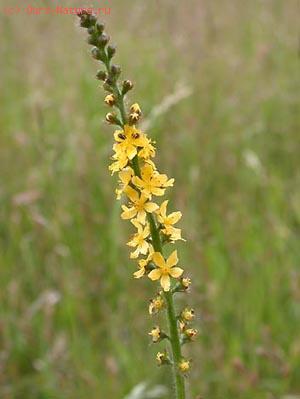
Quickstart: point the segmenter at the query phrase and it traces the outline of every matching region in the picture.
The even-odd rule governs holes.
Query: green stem
[[[182,358],[180,341],[178,328],[173,295],[171,292],[164,292],[164,295],[167,306],[167,310],[169,329],[170,341],[172,353],[173,369],[173,374],[175,389],[175,399],[185,399],[185,382],[183,377],[178,370],[177,366],[181,359]],[[153,214],[147,213],[147,219],[149,223],[153,247],[156,252],[160,252],[163,256],[163,251],[162,244],[158,228]],[[117,107],[118,107],[123,125],[127,124],[127,120],[124,103],[124,98],[119,89],[117,83],[112,86],[118,98]],[[141,178],[141,172],[137,154],[131,162],[135,175]],[[105,64],[107,68],[108,72],[110,72],[110,64],[108,60]]]

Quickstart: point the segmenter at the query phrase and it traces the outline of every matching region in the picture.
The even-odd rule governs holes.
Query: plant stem
[[[168,319],[170,340],[172,352],[172,359],[173,363],[172,365],[176,399],[185,399],[185,385],[184,378],[176,368],[182,357],[176,314],[173,296],[172,292],[164,292],[164,295],[167,306],[167,313]],[[163,251],[162,244],[159,232],[154,216],[147,212],[147,219],[149,223],[153,247],[156,252],[160,252],[163,256]],[[121,120],[124,126],[127,122],[127,121],[124,103],[124,96],[122,95],[116,82],[115,81],[113,88],[118,99],[117,106],[120,112]],[[141,172],[138,157],[136,154],[131,163],[132,167],[136,176],[141,177]],[[110,64],[107,59],[106,66],[109,73],[110,70]]]

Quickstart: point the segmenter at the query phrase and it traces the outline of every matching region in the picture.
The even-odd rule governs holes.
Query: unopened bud
[[[140,118],[140,115],[136,113],[132,113],[134,114],[130,114],[129,117],[129,121],[130,125],[132,125],[138,122]]]
[[[136,104],[133,104],[130,108],[131,113],[135,113],[139,115],[141,115],[142,114],[141,109],[138,103],[134,103]]]
[[[110,59],[115,55],[116,51],[116,46],[110,45],[107,48],[107,54],[109,59]]]
[[[108,123],[111,124],[119,124],[119,121],[116,115],[117,114],[112,113],[108,113],[105,118]]]
[[[98,37],[98,45],[101,47],[105,47],[107,43],[108,43],[110,38],[109,37],[107,34],[104,33],[102,34]]]
[[[100,50],[96,47],[94,47],[91,49],[91,53],[94,59],[99,60],[103,59],[102,58]]]
[[[107,73],[105,71],[99,70],[96,75],[96,78],[99,80],[103,80],[104,82],[107,78]]]
[[[112,107],[113,106],[116,104],[116,99],[114,95],[112,94],[110,94],[106,96],[104,101],[105,101],[106,104]]]
[[[102,34],[104,30],[105,26],[103,23],[97,22],[96,25],[97,32],[100,34]]]
[[[88,44],[95,46],[97,45],[97,39],[93,34],[89,36],[87,40]]]
[[[123,83],[122,90],[122,94],[125,95],[128,91],[132,90],[133,86],[133,83],[129,80],[125,80]]]
[[[111,73],[112,77],[117,78],[118,78],[118,77],[121,73],[121,67],[118,65],[114,65],[114,63],[111,67]]]

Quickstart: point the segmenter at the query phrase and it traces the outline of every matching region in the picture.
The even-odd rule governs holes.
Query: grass
[[[137,85],[131,99],[141,102],[145,117],[181,84],[191,90],[191,94],[151,121],[150,135],[157,140],[160,168],[176,179],[176,188],[170,192],[173,207],[181,210],[185,216],[181,225],[189,244],[180,247],[182,263],[191,273],[194,282],[191,303],[199,313],[200,340],[192,347],[193,371],[189,381],[193,399],[199,395],[207,399],[282,399],[289,395],[300,395],[300,321],[299,224],[300,220],[299,163],[299,60],[297,53],[297,1],[254,1],[243,4],[236,0],[229,3],[190,0],[189,4],[166,1],[148,5],[135,1],[112,4],[112,15],[105,20],[118,47],[118,62],[122,63],[125,78],[132,78]],[[102,101],[103,94],[93,77],[97,67],[88,55],[83,33],[74,27],[74,17],[19,16],[1,17],[0,143],[0,397],[4,399],[77,399],[122,398],[140,382],[168,385],[167,371],[154,368],[155,347],[149,346],[146,332],[154,324],[147,314],[147,300],[154,293],[148,280],[136,282],[131,276],[135,266],[129,259],[125,242],[130,232],[119,217],[119,206],[114,199],[114,186],[107,169],[112,144],[111,129],[102,124],[105,111]]]

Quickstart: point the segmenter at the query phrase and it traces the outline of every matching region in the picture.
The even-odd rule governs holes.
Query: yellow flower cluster
[[[140,106],[136,103],[132,104],[128,113],[125,104],[125,96],[133,87],[131,80],[118,81],[122,70],[118,65],[112,64],[112,59],[116,52],[116,47],[109,44],[109,37],[104,31],[104,25],[98,22],[96,16],[83,11],[78,14],[80,21],[80,26],[87,29],[88,35],[88,43],[93,46],[91,50],[91,55],[105,66],[105,71],[101,69],[96,73],[96,78],[103,81],[103,87],[107,94],[104,101],[107,106],[114,108],[116,112],[109,112],[105,118],[108,123],[119,127],[114,133],[114,138],[112,162],[109,168],[112,174],[118,173],[118,186],[116,190],[116,196],[118,200],[122,200],[122,209],[121,218],[130,221],[135,230],[127,245],[132,249],[129,257],[137,262],[138,269],[133,274],[136,279],[147,277],[152,281],[158,281],[162,288],[149,303],[149,315],[155,315],[165,308],[169,326],[168,335],[157,325],[148,333],[155,345],[165,339],[169,342],[170,355],[166,349],[162,352],[158,352],[156,358],[158,365],[171,365],[173,370],[176,395],[176,399],[185,399],[185,387],[184,376],[190,371],[190,360],[183,357],[181,348],[185,343],[193,340],[197,334],[197,330],[189,326],[194,318],[194,309],[186,308],[177,314],[174,297],[177,292],[186,292],[191,284],[190,278],[186,277],[182,268],[178,266],[179,261],[177,250],[173,250],[168,257],[164,255],[163,246],[168,243],[174,243],[178,240],[182,240],[181,231],[176,225],[182,217],[181,211],[168,212],[169,201],[162,199],[167,189],[173,186],[174,180],[159,172],[153,160],[156,154],[155,143],[143,132],[137,127],[142,114]]]
[[[168,200],[163,201],[160,205],[155,202],[154,197],[160,197],[164,195],[167,188],[173,186],[174,179],[170,179],[164,174],[160,174],[151,158],[155,157],[155,148],[152,141],[140,130],[133,126],[126,124],[122,130],[116,130],[114,134],[115,142],[113,146],[114,154],[112,158],[114,162],[108,167],[113,174],[119,172],[119,188],[115,191],[119,200],[123,193],[127,198],[127,204],[122,206],[121,219],[130,220],[136,231],[127,245],[135,249],[130,254],[131,259],[137,259],[142,255],[147,257],[138,261],[139,270],[134,273],[135,278],[139,278],[147,274],[152,281],[159,280],[164,291],[169,291],[171,286],[171,278],[178,279],[183,273],[183,269],[177,266],[178,258],[176,249],[166,260],[160,252],[155,252],[151,242],[148,215],[154,214],[159,225],[161,234],[171,243],[181,239],[181,229],[174,227],[182,216],[181,212],[174,212],[167,214]],[[138,157],[140,168],[140,176],[136,175],[132,167],[134,157]],[[141,115],[139,104],[134,104],[131,108],[134,114]],[[152,271],[148,266],[151,261]]]

